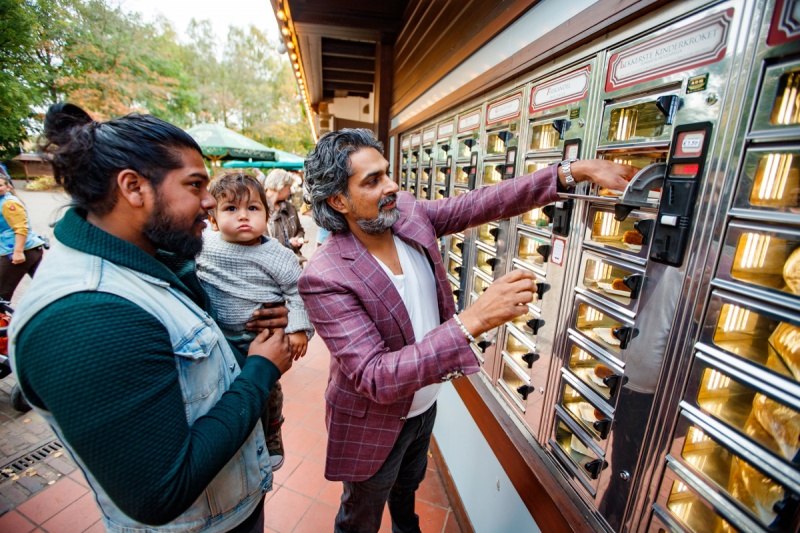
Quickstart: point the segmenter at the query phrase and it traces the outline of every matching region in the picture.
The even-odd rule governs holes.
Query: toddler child
[[[218,204],[209,214],[210,228],[203,233],[203,248],[197,259],[197,274],[218,314],[217,321],[230,342],[246,353],[256,334],[245,329],[246,323],[251,320],[253,312],[265,303],[284,302],[289,311],[286,330],[291,350],[295,360],[305,355],[308,342],[314,331],[298,292],[297,284],[301,270],[294,253],[275,239],[264,237],[269,213],[264,189],[256,179],[238,170],[221,175],[210,184],[209,189]],[[281,432],[283,395],[279,381],[270,395],[267,409],[261,417],[273,470],[282,467],[284,454]]]

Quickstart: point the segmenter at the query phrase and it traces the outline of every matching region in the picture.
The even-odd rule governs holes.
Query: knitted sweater
[[[280,374],[275,364],[262,357],[244,357],[234,350],[242,370],[220,402],[191,426],[187,422],[172,344],[166,327],[146,311],[120,296],[86,291],[62,298],[36,314],[19,333],[17,344],[17,378],[24,386],[30,402],[51,412],[68,440],[115,503],[130,516],[144,523],[166,523],[188,508],[240,447],[254,427]],[[213,316],[209,301],[194,273],[194,263],[161,252],[154,258],[132,244],[115,237],[88,223],[76,209],[69,209],[54,231],[61,244],[95,255],[166,282],[183,293]]]
[[[250,246],[226,242],[217,231],[206,230],[203,235],[204,242],[202,251],[197,258],[197,274],[208,294],[217,313],[217,321],[223,329],[233,332],[245,331],[245,324],[252,319],[252,313],[266,303],[284,302],[289,310],[287,334],[305,330],[310,339],[314,331],[299,294],[297,284],[301,271],[294,254],[275,239],[265,238],[261,245]]]

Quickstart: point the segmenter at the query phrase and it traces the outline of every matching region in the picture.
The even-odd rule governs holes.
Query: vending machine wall
[[[726,92],[731,77],[744,2],[721,3],[645,34],[602,54],[602,85],[590,143],[593,155],[642,168],[624,192],[595,189],[575,196],[574,226],[568,248],[571,261],[565,285],[573,287],[555,335],[558,385],[552,391],[549,449],[573,484],[609,529],[620,530],[640,475],[644,441],[667,348],[686,272],[684,261],[692,230],[697,226],[694,210],[702,198],[707,162],[717,156],[720,117],[728,100]]]
[[[420,175],[420,179],[421,187],[419,197],[421,199],[434,199],[435,195],[433,186],[434,180],[434,158],[436,127],[432,126],[423,130],[421,148],[420,152],[421,156],[420,166],[421,170]]]
[[[678,396],[677,416],[658,456],[660,471],[649,488],[654,503],[648,531],[800,531],[800,282],[800,106],[800,33],[797,28],[800,1],[782,0],[767,3],[762,18],[756,18],[749,48],[754,50],[753,66],[744,76],[748,84],[737,138],[719,200],[720,210],[709,233],[718,237],[709,263],[711,282],[707,285],[697,341],[683,348],[689,378]]]
[[[455,129],[455,119],[446,119],[437,125],[436,132],[435,161],[433,185],[435,194],[433,199],[439,199],[449,197],[451,193],[451,176],[453,164],[453,141]]]
[[[410,146],[410,136],[406,135],[401,138],[399,160],[399,181],[398,183],[401,190],[409,191],[409,182]]]
[[[408,176],[409,184],[409,192],[410,192],[419,198],[421,193],[421,169],[420,171],[422,157],[421,154],[421,142],[422,132],[417,132],[410,135],[409,166],[409,172]]]

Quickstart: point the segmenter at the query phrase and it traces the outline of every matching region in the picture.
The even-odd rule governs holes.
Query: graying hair
[[[347,195],[348,181],[353,172],[350,166],[350,155],[362,148],[373,148],[383,154],[383,145],[376,140],[372,131],[367,129],[344,129],[327,133],[320,138],[316,146],[305,160],[304,165],[306,186],[313,217],[317,225],[335,233],[340,233],[349,229],[345,217],[328,205],[327,199],[341,193]]]
[[[263,179],[263,185],[266,190],[281,191],[285,186],[294,184],[294,178],[292,174],[285,170],[281,169],[274,169]]]

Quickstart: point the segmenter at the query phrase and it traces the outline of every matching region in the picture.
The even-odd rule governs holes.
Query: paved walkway
[[[14,375],[0,381],[0,515],[0,533],[40,531],[61,533],[103,531],[99,511],[84,478],[41,417],[33,412],[17,413],[8,403],[8,395],[14,383]],[[284,438],[287,455],[284,467],[275,473],[275,483],[265,505],[265,531],[281,533],[320,533],[332,530],[342,488],[341,484],[325,480],[323,474],[326,439],[324,420],[324,391],[327,380],[329,353],[318,336],[310,342],[308,355],[296,363],[282,379],[285,397],[284,414]],[[417,508],[423,532],[459,533],[459,529],[433,461],[429,459],[428,473],[419,491]],[[36,225],[36,219],[51,221],[54,208],[65,198],[57,193],[24,193],[23,197],[32,213],[34,228],[43,233],[51,233],[45,223]],[[313,252],[316,230],[310,218],[302,217],[310,245],[303,249],[307,257]],[[381,531],[392,531],[386,511]],[[18,290],[14,300],[24,291],[27,281]]]

